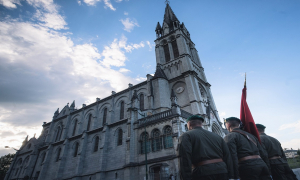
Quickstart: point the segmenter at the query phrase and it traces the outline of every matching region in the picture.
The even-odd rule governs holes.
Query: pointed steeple
[[[168,25],[172,30],[173,28],[173,22],[176,22],[176,20],[179,24],[179,21],[171,8],[168,2],[165,9],[164,19],[164,23],[168,24]]]
[[[74,111],[75,109],[75,100],[74,100],[71,105],[70,107],[70,111]]]
[[[53,118],[54,120],[59,114],[59,107],[55,112]]]
[[[161,30],[161,26],[159,22],[158,21],[155,31],[157,31]]]
[[[168,80],[167,77],[162,69],[161,70],[160,64],[157,64],[156,72],[155,73],[153,79],[160,78],[162,78]]]
[[[134,99],[138,99],[137,90],[134,90],[133,97],[132,95],[131,101],[136,100]]]

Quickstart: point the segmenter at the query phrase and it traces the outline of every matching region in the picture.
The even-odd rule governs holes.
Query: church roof
[[[167,77],[164,72],[161,68],[159,64],[158,63],[155,74],[154,75],[153,79],[159,78],[163,78],[167,80],[168,80]]]
[[[165,10],[164,18],[164,22],[168,24],[170,28],[172,25],[173,27],[173,22],[176,21],[180,22],[179,21],[173,11],[168,3],[167,4]]]

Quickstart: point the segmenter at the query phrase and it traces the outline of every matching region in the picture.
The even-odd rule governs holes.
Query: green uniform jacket
[[[180,136],[179,139],[177,150],[179,162],[179,168],[180,176],[182,180],[192,180],[193,175],[194,177],[205,176],[215,174],[227,173],[230,178],[233,176],[233,169],[231,156],[228,148],[222,137],[216,134],[203,129],[202,127],[197,127],[192,130],[188,131]],[[197,167],[192,171],[192,165],[205,160],[219,159],[223,159],[224,162],[209,164]]]
[[[261,141],[265,148],[268,154],[268,158],[270,158],[275,156],[279,156],[282,158],[278,159],[273,159],[269,160],[270,162],[270,164],[278,164],[287,163],[287,160],[280,143],[278,140],[272,137],[265,134],[265,133],[261,133],[260,136]]]
[[[256,155],[260,155],[260,156],[267,165],[270,170],[270,166],[267,154],[266,152],[261,145],[256,137],[249,133],[238,128],[235,129],[235,131],[240,131],[246,134],[256,142],[257,146],[243,135],[237,132],[231,132],[225,136],[224,140],[225,140],[231,153],[233,163],[234,173],[234,179],[238,179],[239,175],[238,166],[238,159],[248,156]]]

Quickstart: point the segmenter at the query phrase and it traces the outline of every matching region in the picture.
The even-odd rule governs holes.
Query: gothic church
[[[147,74],[147,80],[136,85],[129,84],[128,88],[120,92],[113,92],[110,96],[103,99],[97,98],[95,103],[84,105],[79,109],[75,109],[75,100],[70,106],[66,105],[61,111],[57,110],[54,114],[52,121],[43,124],[43,131],[39,138],[25,139],[21,148],[17,153],[7,174],[5,180],[23,179],[50,180],[143,180],[146,175],[146,165],[147,167],[149,180],[168,180],[171,175],[178,180],[178,161],[176,155],[177,138],[186,131],[186,119],[193,114],[199,114],[206,118],[204,128],[220,135],[224,136],[219,117],[207,79],[195,46],[185,25],[181,23],[167,2],[162,26],[158,21],[156,28],[155,50],[157,66],[154,76]],[[147,156],[145,160],[145,152]]]

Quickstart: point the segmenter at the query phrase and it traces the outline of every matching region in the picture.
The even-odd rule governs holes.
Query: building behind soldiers
[[[75,109],[75,100],[70,106],[66,105],[61,111],[57,110],[54,114],[52,121],[43,124],[43,131],[39,138],[26,138],[16,156],[6,176],[5,180],[20,179],[27,179],[50,180],[57,179],[80,180],[139,180],[144,179],[146,172],[145,152],[147,151],[147,163],[149,171],[149,180],[167,180],[171,175],[178,176],[178,162],[176,156],[176,149],[178,137],[186,131],[185,121],[191,114],[198,114],[205,117],[205,129],[224,136],[219,117],[207,79],[195,46],[185,25],[176,17],[169,4],[166,4],[163,24],[157,23],[156,30],[155,50],[157,67],[154,76],[147,74],[147,80],[135,85],[129,84],[128,88],[120,92],[112,92],[111,96],[101,99],[97,98],[95,102],[89,105],[84,105],[79,109]]]

